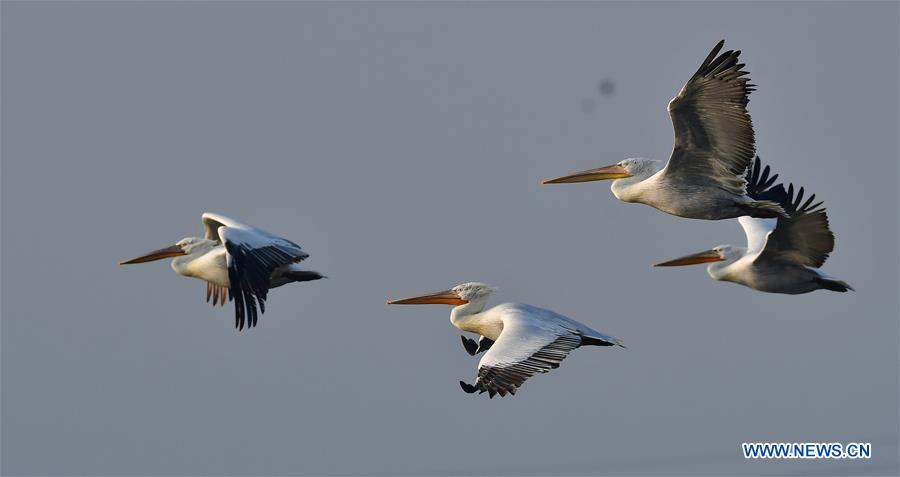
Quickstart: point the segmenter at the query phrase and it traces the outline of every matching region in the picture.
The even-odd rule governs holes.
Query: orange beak
[[[128,260],[119,261],[119,265],[143,263],[162,259],[176,256],[185,255],[185,253],[178,245],[172,245],[172,246],[153,251],[141,256]]]
[[[469,301],[462,299],[454,290],[446,290],[404,299],[386,301],[388,305],[393,305],[429,304],[446,304],[456,306],[467,304]]]
[[[542,184],[554,184],[571,183],[586,182],[602,180],[627,178],[631,176],[625,169],[617,164],[579,172],[568,175],[542,181]]]
[[[698,264],[712,262],[716,262],[724,260],[715,250],[709,250],[697,253],[672,260],[659,263],[652,265],[656,267],[681,266]]]

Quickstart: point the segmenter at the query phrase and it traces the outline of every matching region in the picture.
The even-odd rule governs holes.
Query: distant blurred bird
[[[603,96],[609,96],[613,94],[615,90],[615,83],[610,79],[606,78],[601,80],[598,84],[598,89],[599,93]]]
[[[473,385],[460,380],[461,388],[467,393],[488,392],[491,398],[498,393],[502,396],[515,393],[525,380],[538,373],[545,373],[558,367],[561,361],[573,350],[584,345],[624,347],[618,339],[598,332],[583,324],[551,311],[524,304],[506,303],[485,310],[486,303],[494,289],[482,283],[472,282],[458,285],[451,289],[410,298],[388,301],[387,304],[453,304],[450,317],[451,323],[459,329],[480,335],[478,345],[472,340],[463,337],[463,344],[467,352],[471,355],[486,351],[479,364],[477,379]]]
[[[759,157],[748,172],[748,194],[755,198],[776,201],[790,214],[790,218],[766,219],[743,217],[737,219],[746,233],[748,243],[747,248],[721,245],[707,251],[656,264],[655,266],[675,266],[708,263],[707,273],[715,280],[734,282],[763,292],[793,294],[801,294],[820,289],[842,292],[854,289],[846,282],[832,278],[817,270],[826,260],[834,247],[834,237],[829,228],[828,219],[821,202],[813,204],[815,197],[814,193],[803,203],[804,189],[800,188],[795,197],[792,183],[786,191],[782,183],[772,187],[778,176],[769,177],[771,169],[767,166],[762,171]]]
[[[260,311],[264,313],[268,290],[288,283],[317,280],[325,277],[317,272],[300,269],[298,263],[310,256],[295,243],[220,215],[205,212],[202,217],[206,238],[191,237],[180,240],[176,244],[132,259],[119,262],[120,265],[142,263],[175,256],[171,266],[177,274],[207,281],[206,300],[224,305],[227,290],[228,299],[235,301],[235,328],[254,327],[257,323],[256,301],[258,300]]]
[[[727,51],[718,55],[724,44],[724,39],[716,45],[700,67],[668,105],[675,132],[674,148],[665,168],[660,161],[641,158],[628,158],[616,164],[543,181],[545,185],[615,179],[611,187],[613,193],[619,200],[646,204],[666,213],[687,218],[715,220],[745,216],[768,218],[784,216],[785,212],[778,204],[764,200],[754,200],[746,194],[744,175],[755,154],[755,140],[751,119],[746,108],[750,94],[755,88],[746,77],[748,73],[738,61],[740,51]]]

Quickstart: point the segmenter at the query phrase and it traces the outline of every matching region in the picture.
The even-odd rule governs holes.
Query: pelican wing
[[[789,184],[787,192],[781,185],[779,203],[791,217],[777,219],[777,224],[767,236],[766,244],[755,261],[765,260],[788,261],[811,267],[818,268],[824,264],[834,247],[834,236],[830,230],[827,215],[824,208],[820,208],[823,202],[814,203],[815,193],[804,202],[804,189],[800,187],[795,196],[793,184]]]
[[[737,219],[745,233],[747,240],[747,255],[757,255],[763,251],[770,234],[775,228],[777,223],[777,219],[767,219],[755,218],[748,216],[742,216]]]
[[[758,155],[747,171],[745,177],[747,195],[754,200],[766,200],[776,202],[780,202],[785,192],[781,184],[773,186],[779,174],[772,174],[769,165],[763,166]],[[747,238],[747,255],[758,255],[763,249],[768,238],[768,234],[777,226],[777,219],[754,218],[749,216],[741,216],[738,220],[744,231]]]
[[[483,336],[480,336],[477,342],[473,339],[468,338],[464,336],[461,336],[463,345],[465,349],[469,355],[474,356],[479,353],[487,351],[493,345],[493,341]]]
[[[746,192],[749,197],[754,200],[768,200],[776,202],[782,199],[783,187],[780,183],[774,187],[773,186],[778,178],[778,174],[771,174],[770,166],[763,167],[759,155],[756,158],[747,170],[745,175],[746,185]]]
[[[204,228],[204,237],[209,240],[221,241],[219,234],[219,228],[222,227],[253,228],[222,215],[208,212],[202,213],[202,221]]]
[[[699,179],[710,181],[729,192],[741,195],[745,194],[745,181],[743,175],[753,159],[755,151],[755,142],[752,122],[747,110],[749,95],[755,88],[749,81],[743,64],[738,62],[740,51],[729,51],[719,54],[724,44],[724,39],[716,45],[697,71],[670,102],[668,106],[675,133],[674,148],[664,173],[670,178],[686,183],[697,183]]]
[[[239,224],[233,226],[220,226],[217,230],[218,239],[224,244],[227,252],[226,260],[230,285],[229,298],[235,300],[235,326],[242,330],[245,324],[249,327],[255,326],[257,322],[256,302],[259,302],[260,313],[265,311],[265,302],[270,285],[272,273],[278,268],[301,261],[309,256],[297,244],[259,229]],[[206,225],[206,213],[203,221]]]
[[[480,361],[476,382],[472,387],[472,391],[488,392],[492,398],[497,392],[502,396],[515,393],[525,380],[538,373],[545,373],[558,367],[563,359],[573,350],[581,345],[581,336],[578,331],[558,323],[547,321],[520,311],[507,313],[502,317],[503,329],[500,335]]]

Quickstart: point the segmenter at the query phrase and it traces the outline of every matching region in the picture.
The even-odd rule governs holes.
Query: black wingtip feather
[[[477,349],[476,354],[487,351],[491,348],[495,341],[489,339],[482,336],[479,340]]]
[[[477,355],[478,345],[475,341],[464,336],[461,336],[462,343],[466,351],[469,355],[473,356]]]
[[[756,156],[750,167],[745,173],[746,189],[747,196],[758,201],[766,200],[778,203],[783,205],[783,196],[785,193],[781,184],[774,185],[779,176],[778,174],[771,174],[771,169],[769,165],[763,165],[759,156]]]
[[[843,293],[850,291],[855,291],[855,289],[851,286],[845,282],[838,280],[820,277],[815,281],[823,288],[827,290]]]
[[[724,39],[718,42],[713,48],[706,58],[701,64],[697,71],[695,72],[694,76],[697,76],[703,73],[708,67],[711,63],[716,57],[724,45]]]

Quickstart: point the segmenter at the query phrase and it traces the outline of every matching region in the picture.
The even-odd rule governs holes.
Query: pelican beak
[[[586,182],[602,180],[627,178],[631,176],[625,169],[617,164],[584,171],[551,179],[542,180],[542,184],[556,184],[571,183]]]
[[[120,261],[119,265],[143,263],[186,254],[178,245],[172,245],[172,246],[153,251],[141,256],[128,260]]]
[[[388,305],[429,304],[446,304],[456,306],[467,304],[469,301],[462,299],[454,290],[446,290],[404,299],[386,301]]]
[[[653,266],[656,267],[681,266],[698,264],[710,262],[716,262],[724,260],[714,249],[705,251],[689,255],[672,260],[654,264]]]

